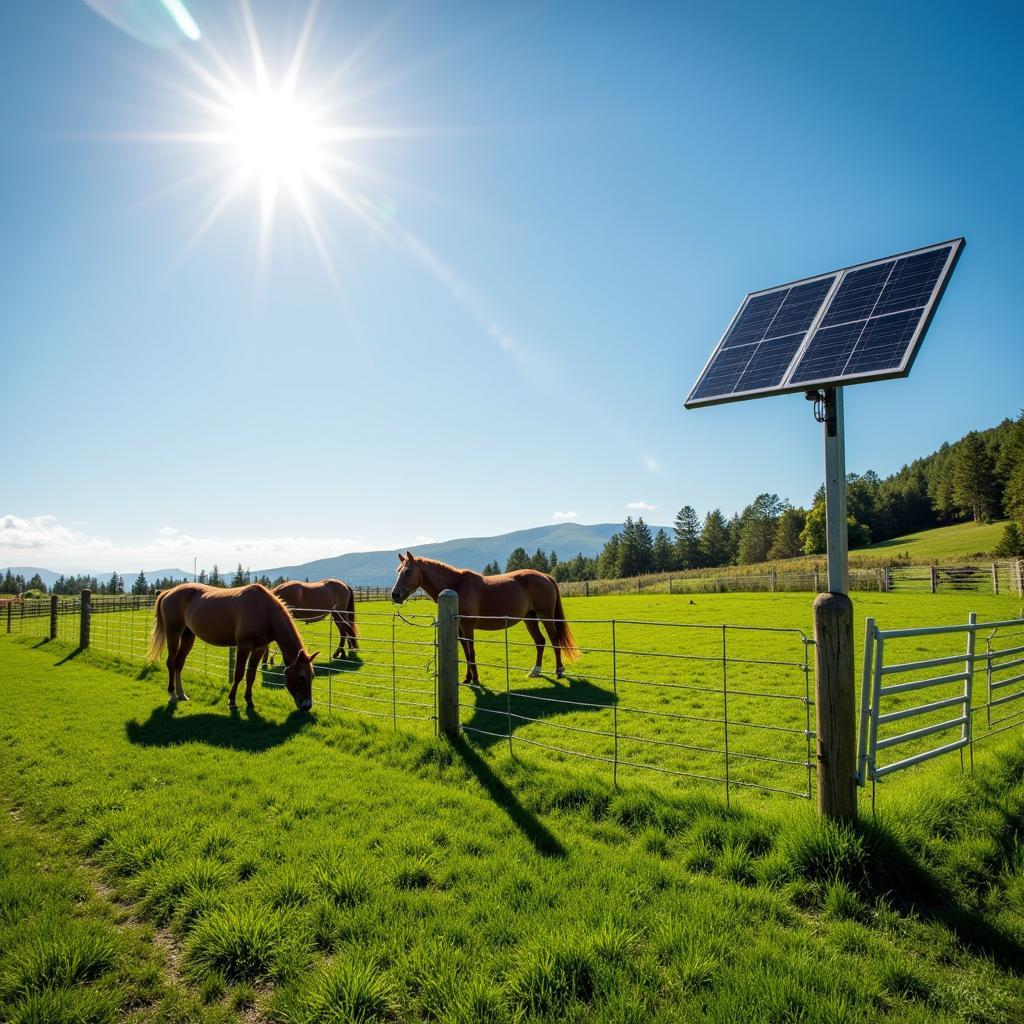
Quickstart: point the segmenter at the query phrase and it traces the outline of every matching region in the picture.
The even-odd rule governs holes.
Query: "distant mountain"
[[[580,553],[589,557],[597,555],[610,537],[621,529],[621,524],[594,524],[561,523],[527,529],[496,536],[458,539],[408,547],[414,554],[438,559],[459,567],[481,571],[486,564],[495,560],[503,567],[510,553],[520,545],[531,555],[539,548],[549,554],[553,549],[561,560],[568,560]],[[405,551],[407,547],[393,549],[349,553],[300,564],[253,570],[251,575],[316,580],[336,576],[356,585],[387,585],[394,581],[398,550]],[[11,566],[11,572],[28,580],[37,572],[48,587],[62,574],[44,568]],[[161,578],[192,579],[191,571],[167,569],[143,570],[149,582]],[[118,570],[128,588],[137,576],[137,570]],[[98,573],[88,572],[102,582],[109,581],[112,571]],[[672,536],[671,527],[662,527]],[[0,577],[7,568],[0,566]],[[651,526],[652,534],[660,527]]]
[[[509,554],[520,545],[531,555],[539,547],[547,553],[554,549],[561,560],[567,560],[579,553],[589,556],[597,555],[610,537],[621,529],[621,524],[586,525],[574,523],[562,523],[517,531],[497,536],[459,539],[408,547],[414,554],[441,560],[456,566],[480,571],[489,562],[496,560],[503,566]],[[387,585],[394,581],[398,548],[378,551],[355,552],[295,565],[257,570],[273,579],[281,577],[316,580],[329,577],[337,577],[358,585]],[[653,533],[660,527],[651,526]]]
[[[37,567],[11,566],[10,570],[13,575],[22,575],[27,582],[37,573],[48,588],[62,575],[86,575],[95,576],[100,583],[108,582],[114,571],[79,573],[59,573],[52,570]],[[185,579],[192,579],[192,573],[179,569],[168,569],[144,570],[147,580],[151,581],[162,578]],[[118,570],[118,575],[125,579],[126,586],[130,587],[138,573],[137,569],[130,572]],[[0,578],[7,572],[7,566],[0,566]]]

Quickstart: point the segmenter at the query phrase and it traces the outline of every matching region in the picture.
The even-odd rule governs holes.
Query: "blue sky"
[[[1017,414],[1023,402],[1024,360],[1017,308],[1022,269],[1021,16],[1010,6],[878,5],[326,3],[316,13],[295,94],[330,100],[329,122],[347,133],[332,144],[334,193],[312,181],[306,190],[322,236],[318,250],[293,199],[279,196],[266,264],[259,265],[259,187],[246,184],[199,239],[194,236],[231,175],[235,155],[218,142],[180,140],[211,129],[202,70],[221,76],[217,53],[251,83],[244,19],[232,2],[190,0],[203,39],[148,46],[76,0],[9,5],[2,47],[2,329],[5,432],[0,471],[0,563],[133,570],[199,562],[260,565],[541,524],[560,514],[586,522],[622,520],[632,504],[652,522],[669,522],[681,504],[734,511],[765,490],[807,505],[822,476],[822,435],[801,395],[685,412],[681,402],[745,292],[963,234],[968,245],[909,379],[846,389],[848,468],[887,473],[967,431]],[[252,2],[271,82],[283,73],[300,35],[308,4]]]

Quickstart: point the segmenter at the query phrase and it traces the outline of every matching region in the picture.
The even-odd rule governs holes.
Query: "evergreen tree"
[[[556,552],[553,548],[548,557],[548,560],[551,571],[553,572],[555,568],[558,564],[558,557]]]
[[[738,559],[741,564],[748,564],[765,561],[773,542],[776,528],[782,513],[788,505],[777,494],[761,493],[743,512],[741,518]]]
[[[738,562],[739,556],[740,537],[742,530],[742,521],[740,513],[734,513],[730,519],[728,525],[729,553],[729,563],[734,564]]]
[[[635,524],[635,533],[637,568],[637,575],[649,574],[654,571],[653,537],[650,528],[641,516]]]
[[[0,591],[6,594],[13,594],[17,593],[15,579],[9,566],[6,571]]]
[[[728,524],[720,509],[715,509],[707,513],[700,535],[700,561],[702,565],[716,567],[728,564],[731,559],[731,553]]]
[[[246,585],[248,581],[247,574],[243,569],[239,561],[235,574],[230,585],[232,587],[241,587]]]
[[[1024,556],[1024,533],[1015,521],[1011,520],[1004,528],[1002,535],[994,553],[1000,557],[1017,557]]]
[[[208,582],[206,570],[204,569],[199,571],[197,582],[204,584]]]
[[[653,547],[653,569],[657,572],[667,572],[677,567],[672,543],[664,529],[659,529],[654,538]]]
[[[674,525],[676,544],[677,563],[681,569],[690,569],[699,567],[702,562],[700,542],[701,533],[699,520],[694,508],[686,504],[676,515]]]
[[[613,579],[620,577],[622,538],[621,533],[615,533],[605,544],[597,559],[597,578],[604,579]]]
[[[497,560],[495,560],[487,563],[484,567],[482,575],[486,576],[501,575],[501,569]]]
[[[141,569],[139,574],[132,586],[131,591],[132,595],[144,595],[149,592],[149,587],[143,571]]]
[[[786,559],[799,556],[802,552],[802,545],[801,536],[806,520],[806,513],[803,509],[793,508],[787,508],[782,514],[777,525],[772,545],[768,552],[768,559]]]
[[[273,586],[275,587],[283,583],[287,582],[286,578],[283,575],[279,575],[273,582]]]
[[[996,506],[995,493],[995,467],[989,451],[978,432],[972,431],[964,437],[957,446],[952,462],[952,499],[958,509],[971,515],[975,523],[989,520]]]
[[[539,546],[537,550],[530,558],[528,567],[536,570],[547,573],[551,570],[547,555]]]
[[[28,589],[38,591],[42,593],[47,593],[48,589],[41,577],[37,572],[29,581],[28,585]]]
[[[219,587],[224,587],[224,581],[220,574],[217,563],[214,563],[213,567],[210,573],[208,582],[210,586]]]
[[[636,525],[630,515],[624,522],[620,537],[618,564],[618,577],[628,577],[638,575],[638,565],[637,530]]]
[[[506,561],[505,572],[510,572],[530,567],[530,558],[524,547],[519,546],[511,552]]]
[[[107,586],[107,593],[113,595],[124,593],[124,581],[115,570],[112,574]]]

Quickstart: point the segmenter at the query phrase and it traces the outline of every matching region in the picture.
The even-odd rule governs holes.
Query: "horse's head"
[[[308,656],[304,649],[300,649],[299,653],[294,662],[285,668],[284,677],[285,685],[294,700],[298,710],[303,711],[311,709],[312,702],[313,661],[316,657],[318,652]]]
[[[404,555],[399,554],[399,563],[396,580],[391,593],[391,598],[394,603],[401,604],[422,585],[422,568],[410,551]]]

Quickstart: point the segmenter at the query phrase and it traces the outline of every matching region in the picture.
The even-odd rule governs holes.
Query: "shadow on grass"
[[[210,713],[180,713],[177,705],[169,704],[155,709],[143,724],[133,719],[125,724],[126,737],[132,744],[149,747],[167,747],[189,742],[199,742],[215,747],[251,752],[267,750],[287,742],[311,720],[306,712],[293,711],[282,723],[274,723],[265,718],[254,708],[241,711]]]
[[[591,683],[584,677],[566,678],[560,681],[546,675],[536,680],[531,679],[525,684],[513,682],[507,695],[504,687],[494,690],[474,686],[475,701],[472,716],[463,723],[463,728],[471,734],[476,745],[486,748],[507,740],[510,728],[513,735],[517,729],[532,724],[531,720],[544,721],[559,715],[578,712],[597,712],[610,709],[616,704],[613,694]]]
[[[552,832],[533,814],[524,807],[515,794],[495,772],[491,766],[473,747],[466,738],[460,736],[452,741],[454,751],[486,790],[495,803],[502,808],[522,834],[542,856],[556,858],[566,857],[567,852],[564,846]]]
[[[55,667],[66,663],[79,656],[87,648],[77,647],[55,663]]]

